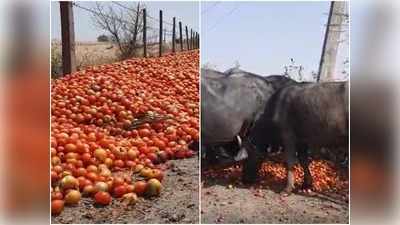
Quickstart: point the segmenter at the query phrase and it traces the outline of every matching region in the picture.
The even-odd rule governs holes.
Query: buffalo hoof
[[[302,187],[301,185],[301,190],[311,190],[312,188],[312,184],[309,182],[303,182]]]
[[[291,186],[287,186],[281,191],[281,195],[284,196],[288,196],[292,194],[294,189],[295,188]]]
[[[314,196],[314,193],[312,189],[311,188],[308,188],[304,189],[300,189],[299,192],[300,193],[312,196],[313,194]]]
[[[257,176],[255,176],[243,175],[242,178],[242,182],[245,184],[252,184],[256,183],[258,179],[257,180]]]
[[[258,178],[258,167],[257,167],[253,164],[252,164],[248,161],[245,162],[242,172],[242,182],[246,184],[252,184],[256,182],[257,182]]]
[[[292,191],[291,190],[287,190],[287,188],[286,188],[280,192],[280,195],[283,197],[287,197],[291,195],[292,193]]]

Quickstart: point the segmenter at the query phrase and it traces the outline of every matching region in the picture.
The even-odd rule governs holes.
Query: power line
[[[75,2],[72,2],[73,6],[74,6],[81,9],[96,15],[101,17],[105,17],[112,20],[116,20],[123,23],[132,25],[136,25],[135,24],[129,21],[125,20],[115,17],[110,16],[106,14],[100,13],[94,10],[80,5]],[[117,2],[111,2],[113,3],[121,6],[128,10],[131,10],[137,13],[137,10],[132,9],[121,4]],[[158,28],[150,27],[151,26],[146,26],[147,29],[150,30],[158,31]],[[159,23],[159,20],[155,18],[148,15],[146,15],[146,18],[150,18]],[[163,21],[165,24],[173,26],[173,24]],[[173,34],[172,33],[171,31],[168,31],[168,35],[169,33]]]
[[[98,15],[96,16],[107,17],[109,19],[116,20],[120,22],[129,24],[134,25],[134,24],[128,21],[114,17],[111,17],[105,14],[100,13],[88,8],[82,6],[77,4],[76,2],[72,2],[72,4],[76,7],[89,12]]]
[[[208,31],[210,31],[216,27],[219,23],[223,21],[223,19],[224,19],[230,15],[237,9],[238,9],[239,5],[239,3],[237,3],[234,8],[233,8],[226,14],[221,17],[220,18],[213,26],[208,29]]]
[[[118,2],[114,1],[112,1],[112,3],[117,5],[123,8],[134,12],[135,13],[139,13],[138,11],[132,8],[126,6]],[[149,15],[146,15],[146,17],[151,19],[157,22],[158,22],[160,21],[156,18]],[[162,22],[168,25],[173,26],[173,24],[165,21]]]
[[[126,6],[118,2],[114,1],[112,1],[112,3],[117,5],[121,7],[134,12],[135,13],[140,13],[138,11],[132,8]]]
[[[125,6],[127,5],[121,4],[122,3],[116,1],[112,1],[112,3],[117,5],[127,10],[133,11],[134,13],[138,13],[138,11],[132,8]],[[161,22],[156,18],[147,14],[146,17],[147,18],[151,19],[157,23]],[[168,25],[172,27],[173,25],[172,23],[165,21],[163,21],[163,25],[164,24]],[[179,21],[184,21],[180,18],[175,16],[175,18]],[[154,29],[156,28],[151,28]]]
[[[118,2],[114,1],[110,2],[114,4],[115,4],[123,8],[134,12],[135,13],[139,13],[137,10],[133,9],[122,4]],[[147,14],[146,17],[154,20],[157,22],[159,22],[159,20]]]
[[[206,8],[206,9],[201,12],[202,16],[204,14],[213,8],[214,8],[221,2],[215,2],[210,6]]]

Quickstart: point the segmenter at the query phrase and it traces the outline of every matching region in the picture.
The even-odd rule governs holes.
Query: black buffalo
[[[218,157],[226,159],[227,163],[231,163],[234,157],[236,161],[246,158],[245,151],[239,151],[241,144],[241,138],[246,136],[247,131],[262,113],[268,100],[276,90],[284,86],[296,83],[295,81],[287,77],[274,75],[265,77],[237,69],[232,69],[225,72],[224,73],[208,69],[201,69],[201,123],[202,153],[212,159]],[[216,163],[224,163],[222,162],[213,162]]]
[[[265,151],[269,145],[283,145],[288,171],[287,185],[285,191],[289,193],[293,191],[294,187],[294,180],[293,167],[298,159],[305,172],[303,188],[309,188],[312,183],[312,179],[308,167],[309,163],[308,152],[308,148],[319,149],[322,147],[331,147],[348,146],[348,82],[328,82],[320,83],[296,84],[284,87],[275,93],[269,100],[265,107],[264,112],[255,123],[243,143],[248,152],[248,157],[244,165],[243,174],[243,182],[253,182],[256,180],[258,171],[263,160],[266,155]]]

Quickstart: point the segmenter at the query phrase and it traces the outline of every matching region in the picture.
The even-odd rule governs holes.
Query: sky
[[[283,74],[284,66],[290,64],[290,58],[294,59],[296,65],[303,65],[305,78],[310,80],[312,71],[317,73],[319,65],[329,9],[329,1],[313,2],[207,2],[166,2],[146,1],[147,12],[153,17],[157,17],[160,9],[164,11],[164,20],[171,22],[173,15],[182,20],[184,25],[192,28],[201,34],[201,65],[209,64],[222,71],[234,66],[238,63],[242,69],[263,75],[276,74]],[[107,33],[95,27],[89,13],[74,6],[75,34],[76,41],[95,41],[100,34]],[[59,2],[51,2],[51,39],[60,39],[60,25]],[[340,45],[337,61],[337,72],[341,72],[344,67],[343,62],[348,59],[349,45],[348,40]],[[77,2],[82,6],[90,8],[94,6],[94,2]],[[151,26],[157,27],[156,21],[148,20]],[[348,39],[348,32],[342,34],[342,39]],[[119,10],[119,6],[111,3],[102,3],[111,5]],[[120,3],[129,6],[132,2],[122,2]],[[148,36],[152,36],[151,32]]]
[[[183,27],[185,25],[199,32],[199,2],[174,2],[176,1],[166,2],[148,1],[145,2],[147,13],[150,16],[158,18],[159,14],[159,10],[163,10],[163,20],[171,23],[174,16],[177,18],[177,22],[181,19]],[[76,41],[95,41],[99,35],[106,33],[95,26],[91,17],[90,13],[79,8],[74,7],[75,37]],[[51,38],[60,40],[61,34],[59,4],[58,2],[51,2]],[[78,2],[77,3],[82,6],[88,8],[93,8],[96,4],[92,2]],[[116,9],[124,9],[117,5],[109,2],[104,2],[101,4],[110,5]],[[134,7],[136,2],[119,2],[126,6]],[[155,26],[155,21],[148,19],[148,26]]]
[[[283,66],[290,64],[290,58],[294,59],[296,65],[302,65],[305,69],[306,79],[311,78],[311,71],[317,71],[320,59],[330,4],[329,2],[201,2],[201,65],[208,64],[222,71],[232,67],[237,63],[245,70],[263,75],[284,73]],[[337,60],[338,64],[348,57],[348,44],[343,44]]]

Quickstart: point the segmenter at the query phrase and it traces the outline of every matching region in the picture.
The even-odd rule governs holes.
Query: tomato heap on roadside
[[[157,165],[170,159],[190,157],[195,153],[187,146],[199,138],[198,130],[199,74],[198,67],[199,51],[190,51],[153,58],[138,58],[107,65],[95,66],[52,81],[51,88],[51,151],[52,215],[61,213],[65,204],[78,204],[82,195],[93,197],[96,204],[109,205],[113,197],[122,199],[130,204],[134,204],[139,196],[154,196],[159,195],[164,172]],[[155,115],[165,119],[144,122],[134,129],[128,129],[135,119],[146,118],[146,115]],[[131,173],[138,173],[144,179],[138,180],[132,178]],[[116,175],[118,171],[130,171],[124,175]]]
[[[348,195],[348,178],[339,172],[341,169],[336,166],[331,162],[326,160],[317,159],[311,161],[309,168],[310,168],[310,172],[313,178],[313,190],[321,193],[328,192],[334,192],[341,195]],[[260,174],[260,182],[255,185],[263,185],[270,186],[273,184],[280,184],[283,186],[287,181],[287,170],[285,164],[282,160],[276,160],[281,162],[269,161],[263,163],[259,172]],[[204,171],[202,176],[216,179],[227,179],[238,182],[241,182],[242,170],[242,166],[237,165],[227,168],[214,170],[212,169]],[[304,171],[300,165],[296,165],[294,168],[295,173],[295,186],[300,187],[304,179]]]
[[[340,168],[336,166],[331,162],[326,160],[316,159],[317,160],[312,160],[309,167],[313,180],[312,189],[318,192],[339,192],[344,193],[347,188],[348,190],[348,182],[344,176],[339,173]],[[262,176],[266,177],[266,180],[269,181],[281,183],[286,183],[287,179],[287,171],[286,167],[284,163],[271,162],[263,163],[261,171]],[[303,182],[304,178],[304,173],[303,168],[299,165],[294,166],[295,181],[295,185],[300,187]]]

